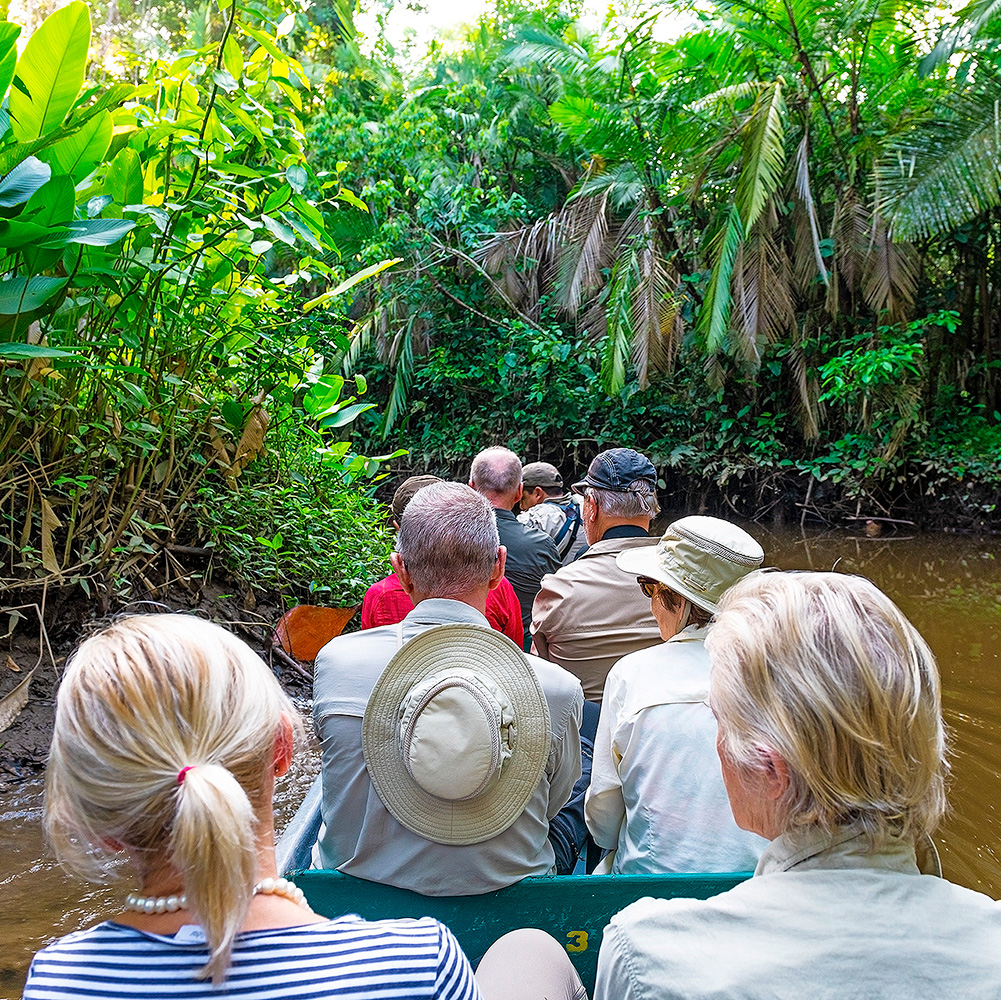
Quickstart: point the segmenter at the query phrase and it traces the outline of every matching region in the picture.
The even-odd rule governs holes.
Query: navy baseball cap
[[[637,480],[648,480],[652,489],[656,487],[657,475],[655,467],[644,455],[632,449],[624,448],[614,448],[599,453],[591,463],[584,479],[572,485],[572,489],[579,494],[589,487],[616,492],[630,492],[630,485]]]

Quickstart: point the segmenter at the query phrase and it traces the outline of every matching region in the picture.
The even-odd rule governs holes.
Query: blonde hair
[[[102,869],[102,854],[109,841],[120,841],[141,863],[168,859],[182,877],[189,907],[205,929],[212,955],[200,975],[220,981],[228,968],[233,940],[247,914],[256,877],[257,850],[255,806],[260,808],[284,718],[301,730],[299,717],[266,664],[243,642],[217,625],[184,614],[126,617],[84,642],[70,660],[58,692],[54,732],[46,778],[45,830],[61,861],[88,876]]]
[[[777,753],[789,768],[790,785],[781,804],[785,830],[816,824],[828,830],[857,822],[875,843],[894,836],[915,837],[932,832],[945,810],[946,738],[941,716],[940,682],[936,661],[923,639],[890,599],[864,578],[828,573],[758,573],[739,581],[723,598],[706,642],[712,664],[711,703],[719,724],[721,751],[739,766],[750,769],[767,767],[767,754]]]

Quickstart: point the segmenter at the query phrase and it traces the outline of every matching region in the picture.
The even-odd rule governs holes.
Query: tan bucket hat
[[[671,523],[657,545],[629,548],[616,556],[616,565],[626,573],[659,581],[697,606],[712,613],[725,592],[742,578],[760,566],[764,559],[764,552],[758,542],[744,530],[722,519],[699,515],[685,517]]]
[[[437,843],[453,845],[477,844],[503,833],[521,816],[542,778],[550,750],[551,730],[547,701],[537,678],[522,651],[508,638],[490,628],[469,624],[452,624],[428,628],[403,645],[391,659],[372,690],[363,719],[363,752],[367,770],[380,798],[394,819],[416,834]]]

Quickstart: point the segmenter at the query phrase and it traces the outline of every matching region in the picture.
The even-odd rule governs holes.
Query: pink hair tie
[[[182,768],[179,772],[177,778],[177,782],[179,786],[182,783],[187,772],[192,769],[196,765],[190,765]]]

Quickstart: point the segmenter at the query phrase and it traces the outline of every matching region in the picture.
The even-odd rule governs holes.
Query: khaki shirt
[[[623,656],[662,641],[659,629],[650,609],[650,599],[644,596],[634,575],[625,573],[616,566],[615,555],[628,548],[656,544],[656,539],[644,536],[604,539],[598,541],[572,563],[544,577],[533,607],[531,629],[535,653],[556,663],[581,679],[586,700],[601,703],[605,677],[616,661]]]
[[[996,1000],[1001,994],[1001,905],[987,896],[919,871],[913,846],[896,840],[875,851],[857,829],[848,827],[830,836],[815,828],[776,838],[762,855],[753,878],[711,899],[639,900],[616,915],[604,931],[593,1000],[929,1000]]]

